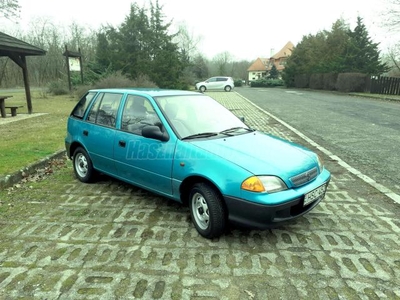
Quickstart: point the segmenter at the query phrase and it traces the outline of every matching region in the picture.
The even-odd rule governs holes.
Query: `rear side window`
[[[216,81],[227,81],[227,78],[225,77],[220,77],[216,79],[218,80]]]
[[[109,127],[115,127],[116,123],[116,119],[119,106],[123,95],[118,93],[101,93],[97,98],[94,103],[89,112],[88,116],[87,121],[95,123],[101,125]]]
[[[78,118],[82,119],[85,113],[85,112],[91,101],[96,94],[95,92],[90,92],[86,94],[86,95],[82,97],[72,112],[71,115],[77,118]]]

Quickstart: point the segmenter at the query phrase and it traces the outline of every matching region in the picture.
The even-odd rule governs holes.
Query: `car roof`
[[[153,88],[108,88],[106,89],[92,89],[88,91],[91,92],[106,92],[131,93],[137,95],[145,95],[153,97],[162,96],[184,95],[199,95],[200,93],[198,92],[182,90],[165,89]]]

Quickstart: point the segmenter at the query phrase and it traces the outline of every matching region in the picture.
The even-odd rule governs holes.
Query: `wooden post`
[[[66,44],[65,46],[66,59],[67,71],[68,83],[69,87],[69,91],[73,90],[72,89],[71,79],[70,72],[69,62],[69,58],[67,46]]]
[[[27,101],[28,114],[32,114],[33,111],[32,106],[31,95],[30,90],[30,86],[28,72],[26,58],[25,56],[21,56],[22,64],[23,76],[25,88],[25,92]]]
[[[81,77],[81,81],[82,85],[84,83],[83,72],[82,56],[81,53],[80,48],[78,48],[79,54],[80,69]]]

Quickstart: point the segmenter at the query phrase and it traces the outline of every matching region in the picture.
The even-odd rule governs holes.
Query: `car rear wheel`
[[[189,198],[189,204],[192,220],[195,227],[199,234],[206,238],[210,239],[218,237],[224,233],[226,224],[226,218],[225,209],[222,202],[222,199],[212,186],[206,183],[197,183],[192,188]]]
[[[230,92],[232,88],[230,88],[232,87],[228,85],[227,86],[226,85],[224,89],[226,92]]]
[[[204,86],[200,86],[199,90],[203,93],[206,91],[206,87]]]
[[[82,147],[78,147],[75,151],[73,155],[73,162],[74,172],[77,178],[82,182],[87,183],[92,181],[94,176],[95,171],[92,164],[91,160],[88,154]]]

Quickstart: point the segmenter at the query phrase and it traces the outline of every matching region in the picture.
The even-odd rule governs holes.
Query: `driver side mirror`
[[[162,141],[167,141],[169,140],[169,136],[167,132],[165,131],[161,131],[160,127],[155,125],[149,125],[142,128],[142,136],[148,138],[150,138]]]

